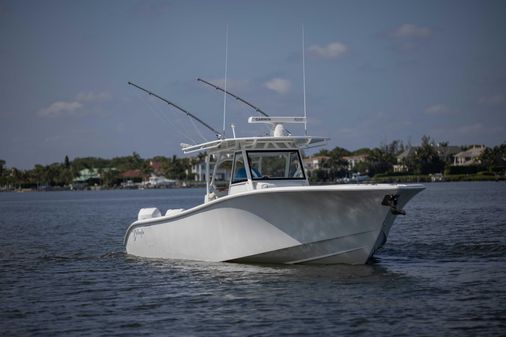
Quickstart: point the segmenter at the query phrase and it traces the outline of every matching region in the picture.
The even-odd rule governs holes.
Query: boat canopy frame
[[[302,163],[302,158],[300,154],[300,150],[318,147],[325,145],[329,138],[308,136],[269,136],[265,137],[248,137],[220,139],[195,145],[181,144],[182,149],[185,154],[189,154],[201,152],[205,152],[206,171],[205,175],[206,183],[206,202],[213,199],[212,194],[216,195],[220,194],[216,185],[216,178],[219,167],[224,161],[232,161],[231,175],[228,185],[228,190],[232,184],[235,152],[242,152],[245,159],[245,164],[248,177],[244,182],[253,181],[251,172],[246,153],[248,151],[265,151],[288,150],[297,150],[299,153],[299,158]],[[214,166],[211,173],[211,156],[215,156]],[[307,180],[306,172],[303,173],[304,178],[294,180]],[[291,180],[289,179],[272,179],[275,180]]]
[[[255,137],[233,138],[221,139],[195,145],[181,144],[184,154],[188,154],[205,151],[209,153],[226,152],[233,152],[244,149],[291,149],[289,148],[306,149],[322,146],[330,139],[322,137],[302,136],[297,137],[291,136],[287,136],[285,137]]]

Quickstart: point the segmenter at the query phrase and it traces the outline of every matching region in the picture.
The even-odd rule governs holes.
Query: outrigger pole
[[[196,78],[198,79],[196,80],[204,83],[210,86],[215,88],[215,89],[223,92],[227,94],[249,106],[261,114],[266,117],[270,117],[270,116],[259,108],[255,106],[249,102],[236,95],[213,84],[207,81],[200,78]],[[290,135],[292,133],[291,132],[285,129]]]
[[[215,133],[218,138],[222,138],[222,134],[212,127],[191,113],[172,102],[154,93],[131,82],[128,82],[128,84],[133,86],[163,101],[172,106],[185,113],[187,116],[192,118],[197,121],[210,130],[214,133]]]
[[[238,96],[233,94],[227,90],[225,90],[207,81],[200,78],[196,78],[198,79],[196,80],[204,83],[210,86],[215,88],[215,89],[223,92],[227,94],[249,106],[254,109],[261,114],[267,117],[269,117],[269,115],[267,114],[259,108],[255,106],[247,101]]]

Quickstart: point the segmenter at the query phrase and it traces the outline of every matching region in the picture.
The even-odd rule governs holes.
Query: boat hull
[[[336,263],[363,264],[384,244],[395,217],[388,206],[381,205],[385,195],[398,195],[398,207],[402,208],[414,195],[424,188],[419,185],[336,185],[319,187],[283,187],[260,190],[224,197],[175,215],[133,222],[124,238],[127,254],[151,258],[164,258],[209,261],[226,261],[256,263],[316,264],[332,264]]]

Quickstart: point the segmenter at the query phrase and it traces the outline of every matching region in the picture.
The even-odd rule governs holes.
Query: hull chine
[[[366,263],[371,255],[377,235],[377,231],[369,231],[367,232],[359,233],[336,238],[302,244],[296,246],[283,249],[245,257],[228,261],[229,262],[263,263],[290,264],[351,264],[353,265]]]

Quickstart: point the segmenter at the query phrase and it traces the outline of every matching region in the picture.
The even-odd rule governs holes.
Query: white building
[[[348,170],[352,170],[358,163],[364,162],[367,160],[368,156],[367,154],[359,154],[361,155],[345,156],[341,157],[348,162]]]
[[[330,159],[330,157],[326,156],[313,156],[315,157],[304,158],[303,161],[305,168],[309,171],[317,170],[318,169],[322,169],[322,164],[326,161]]]
[[[206,165],[205,161],[201,161],[196,164],[192,165],[191,172],[193,176],[195,181],[197,181],[202,182],[206,180],[205,176],[206,170]],[[216,180],[221,181],[229,180],[230,178],[231,173],[229,169],[228,170],[224,167],[219,167],[216,174]],[[214,163],[210,162],[210,172],[212,175],[212,173],[214,169]]]
[[[454,161],[453,166],[466,166],[480,164],[480,157],[485,150],[485,145],[472,145],[468,150],[457,153],[454,157]]]

